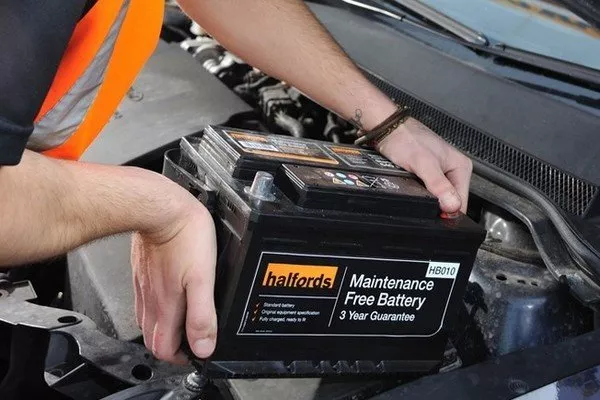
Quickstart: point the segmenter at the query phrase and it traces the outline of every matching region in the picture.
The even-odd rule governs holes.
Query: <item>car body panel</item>
[[[503,0],[472,1],[467,0],[424,0],[422,1],[456,20],[474,29],[484,33],[488,37],[511,46],[600,70],[600,29],[595,28],[572,12],[551,2],[536,0],[517,1]]]

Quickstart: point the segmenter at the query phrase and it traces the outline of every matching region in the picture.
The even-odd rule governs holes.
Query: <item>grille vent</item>
[[[369,72],[365,71],[368,78],[379,88],[396,101],[410,107],[412,115],[453,145],[473,158],[485,163],[496,167],[508,173],[535,188],[555,203],[558,207],[571,214],[582,216],[586,213],[598,191],[598,187],[552,166],[520,150],[482,132],[415,98]]]

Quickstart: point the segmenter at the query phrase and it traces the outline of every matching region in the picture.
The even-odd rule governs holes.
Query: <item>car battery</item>
[[[217,230],[219,252],[215,293],[218,321],[217,347],[207,367],[213,376],[235,378],[301,376],[394,375],[431,373],[441,367],[448,340],[448,335],[460,307],[476,252],[486,234],[480,226],[462,214],[454,218],[441,218],[437,201],[414,176],[396,167],[379,154],[358,147],[210,126],[202,136],[182,139],[180,149],[167,152],[164,173],[195,193],[211,209]]]
[[[357,147],[305,139],[297,139],[279,135],[265,135],[256,132],[226,129],[210,126],[204,130],[202,140],[198,143],[202,151],[209,153],[233,178],[244,179],[252,179],[256,171],[263,171],[275,173],[281,164],[286,162],[296,164],[319,166],[325,166],[363,172],[376,172],[387,175],[407,175],[406,171],[400,170],[391,162],[376,152]]]

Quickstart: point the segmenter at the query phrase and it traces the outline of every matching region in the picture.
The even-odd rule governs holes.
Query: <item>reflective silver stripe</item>
[[[73,86],[41,120],[34,124],[34,129],[26,147],[34,151],[42,151],[57,147],[64,143],[77,131],[94,100],[104,79],[105,73],[114,49],[115,44],[130,4],[130,0],[125,0],[121,9],[98,52],[82,76],[78,78]]]

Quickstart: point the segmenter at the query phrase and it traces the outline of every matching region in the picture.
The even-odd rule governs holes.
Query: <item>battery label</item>
[[[239,142],[243,147],[247,149],[258,150],[263,150],[268,151],[279,152],[279,151],[275,146],[258,142],[248,141],[244,141],[240,140]]]
[[[441,330],[460,265],[459,263],[410,260],[262,252],[237,334],[242,335],[277,336],[333,336],[380,337],[427,337],[435,335]]]
[[[357,167],[362,169],[385,170],[398,170],[399,168],[390,161],[378,153],[359,148],[339,146],[330,144],[326,144],[325,147],[343,161],[347,165],[351,167]]]
[[[339,163],[336,159],[324,151],[319,144],[304,140],[299,140],[273,135],[268,136],[231,131],[225,131],[239,147],[245,152],[279,159],[305,161],[328,165],[338,165]]]

